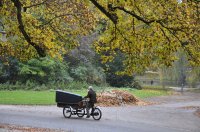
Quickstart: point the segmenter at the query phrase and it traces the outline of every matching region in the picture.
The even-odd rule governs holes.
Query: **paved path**
[[[147,132],[200,132],[200,118],[194,115],[196,108],[200,107],[200,93],[193,94],[189,93],[185,93],[184,95],[171,96],[166,97],[162,97],[147,99],[156,102],[160,102],[161,104],[146,106],[137,106],[115,107],[102,107],[103,116],[100,121],[95,121],[91,118],[89,119],[83,118],[79,118],[75,116],[69,119],[64,118],[62,114],[62,109],[55,106],[24,106],[4,105],[0,105],[0,124],[12,124],[24,126],[36,127],[43,128],[60,129],[65,131],[84,132]]]

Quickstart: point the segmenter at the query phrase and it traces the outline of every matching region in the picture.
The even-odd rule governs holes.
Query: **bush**
[[[87,83],[91,84],[100,85],[105,85],[106,83],[106,76],[103,69],[100,67],[96,67],[92,65],[88,65],[88,72]]]
[[[20,81],[24,83],[27,83],[27,81],[30,81],[37,84],[44,84],[66,82],[64,83],[68,82],[73,81],[73,78],[70,77],[68,71],[68,67],[67,63],[53,60],[47,57],[39,59],[32,59],[25,63],[20,63],[20,70],[19,74],[20,78]]]
[[[0,84],[0,90],[19,90],[24,89],[27,87],[25,85],[17,84],[11,84],[7,82],[8,83]]]
[[[77,67],[71,69],[70,74],[73,77],[75,81],[82,82],[87,82],[89,84],[93,84],[97,85],[104,84],[106,83],[105,76],[105,74],[102,68],[100,67],[96,67],[93,65],[89,63],[87,64],[81,64]]]
[[[119,72],[123,71],[124,69],[123,61],[125,60],[125,56],[121,52],[117,52],[117,54],[112,62],[109,62],[103,65],[105,70],[106,70],[106,82],[110,84],[110,86],[117,87],[135,87],[135,86],[139,87],[137,83],[137,86],[136,83],[134,81],[134,76],[125,75],[117,74]]]
[[[49,88],[44,84],[42,84],[42,85],[34,87],[34,89],[32,90],[36,91],[49,90]]]
[[[84,89],[88,88],[89,85],[85,82],[80,82],[76,81],[78,82],[71,82],[67,84],[66,85],[66,89],[72,89],[77,90]]]
[[[86,81],[87,79],[87,70],[88,70],[86,66],[83,66],[81,65],[77,67],[71,69],[71,74],[74,79],[75,77],[75,80],[80,81]]]

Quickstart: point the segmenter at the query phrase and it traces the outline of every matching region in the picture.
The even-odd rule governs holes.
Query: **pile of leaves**
[[[113,91],[108,91],[99,93],[97,96],[97,101],[98,105],[103,106],[113,106],[130,105],[146,105],[150,103],[145,102],[140,100],[130,93],[126,91],[118,90],[111,90]]]
[[[29,127],[21,126],[6,124],[0,124],[0,131],[3,130],[1,131],[10,132],[14,132],[12,131],[17,132],[64,132],[63,130],[59,129],[53,129],[45,128],[41,128]],[[69,131],[64,131],[66,132],[67,132]]]

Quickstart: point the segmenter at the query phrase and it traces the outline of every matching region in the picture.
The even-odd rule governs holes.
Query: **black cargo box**
[[[56,93],[56,99],[57,105],[61,107],[68,104],[78,104],[81,100],[82,102],[83,97],[82,99],[82,96],[68,92],[60,90],[57,90]]]

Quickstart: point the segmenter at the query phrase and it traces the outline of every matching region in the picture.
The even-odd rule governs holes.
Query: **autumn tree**
[[[72,49],[78,45],[76,38],[78,35],[82,35],[88,33],[93,27],[95,19],[93,15],[85,3],[80,1],[56,0],[0,0],[0,22],[2,26],[7,34],[8,42],[0,42],[0,56],[14,56],[22,60],[26,60],[30,58],[39,56],[42,57],[49,55],[55,58],[61,59],[63,54],[65,54],[68,50]]]
[[[102,55],[102,61],[105,62],[112,61],[118,51],[122,52],[126,58],[123,62],[125,69],[120,73],[130,74],[142,71],[153,64],[155,65],[159,65],[163,64],[169,66],[177,59],[175,54],[177,50],[182,49],[187,53],[188,59],[192,65],[200,65],[200,36],[200,21],[199,19],[200,5],[198,0],[189,0],[185,1],[173,0],[142,0],[138,1],[134,0],[55,0],[0,0],[0,21],[8,35],[9,42],[0,42],[1,49],[1,56],[8,54],[23,59],[36,56],[44,56],[47,54],[51,56],[61,58],[62,54],[76,46],[77,46],[76,39],[77,35],[83,35],[92,30],[95,25],[96,21],[103,19],[107,21],[105,30],[99,39],[95,44],[95,48],[98,53]]]
[[[111,0],[107,3],[98,1],[99,9],[111,20],[107,22],[106,32],[104,32],[96,45],[96,51],[102,54],[102,60],[105,62],[111,61],[119,50],[127,57],[124,63],[126,69],[120,73],[132,74],[134,72],[139,72],[145,70],[148,66],[155,65],[161,65],[163,64],[169,66],[171,65],[173,61],[177,59],[176,53],[179,49],[183,49],[186,53],[191,65],[200,65],[200,36],[199,38],[200,31],[200,2],[193,0],[181,2],[176,0],[147,0],[149,1],[143,0],[138,1],[134,0],[130,0],[122,1],[118,0],[114,1]]]

